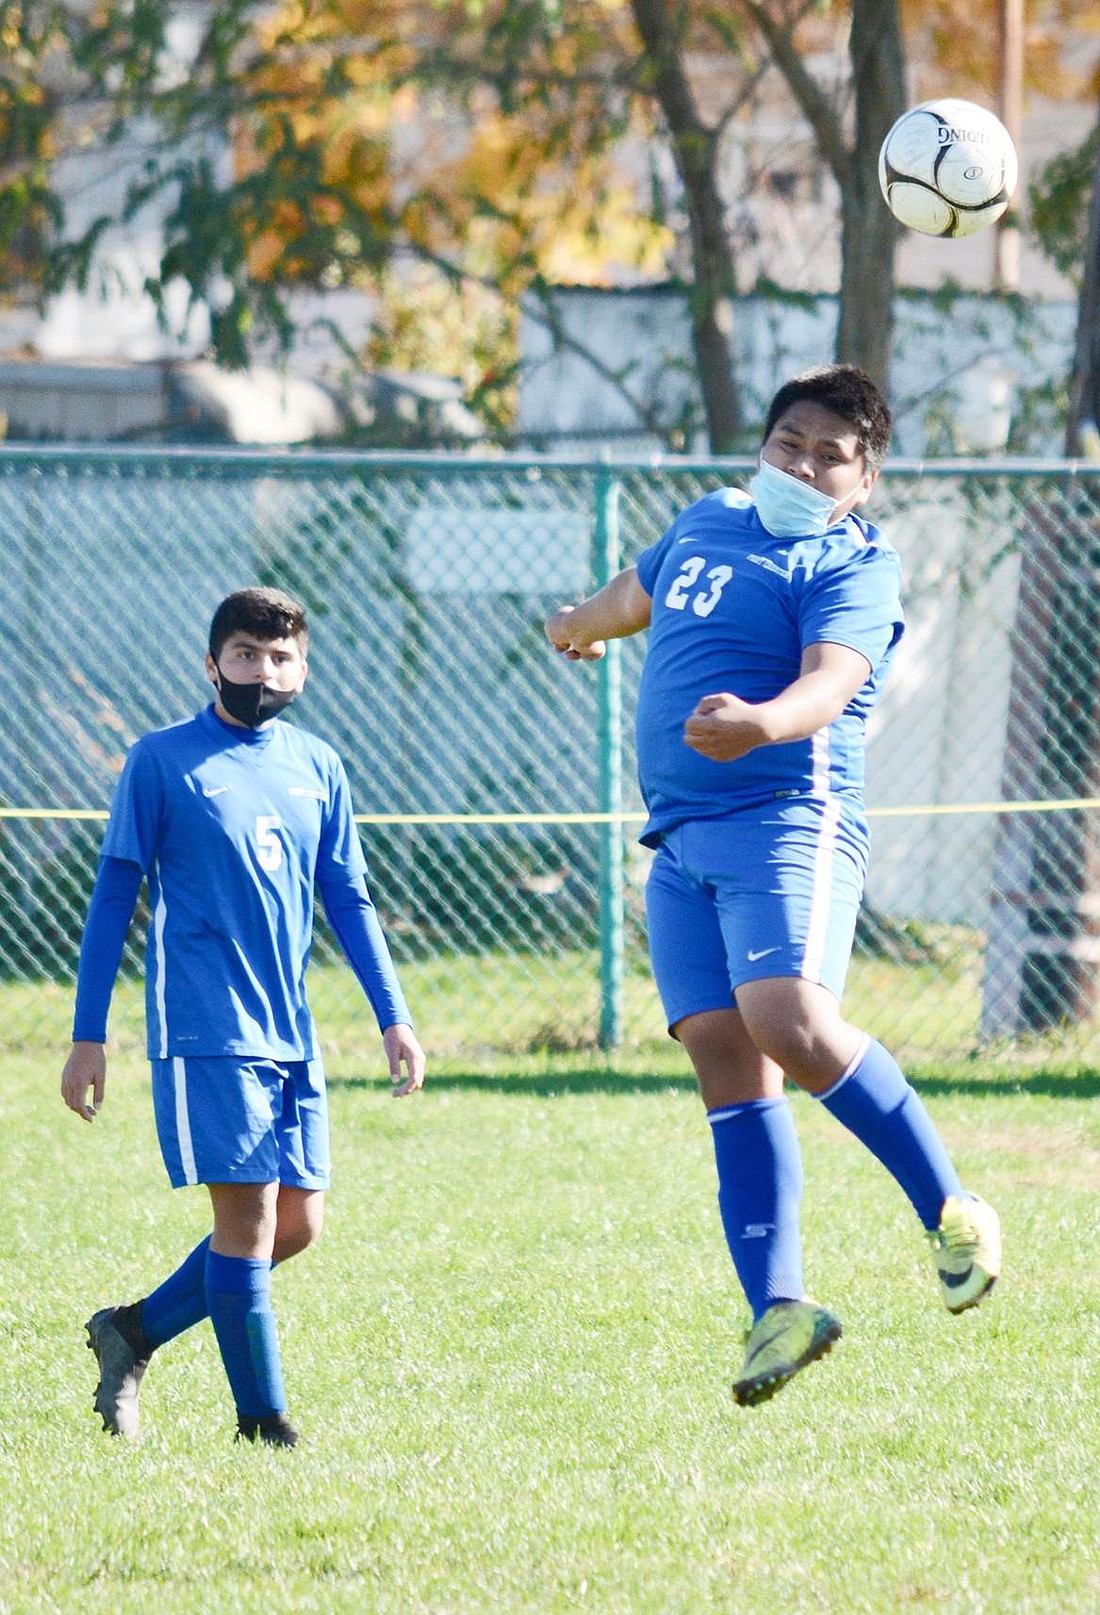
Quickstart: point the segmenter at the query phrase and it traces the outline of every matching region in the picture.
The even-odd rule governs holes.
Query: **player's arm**
[[[685,724],[684,740],[692,749],[716,761],[733,761],[762,746],[806,739],[838,718],[873,671],[866,657],[849,647],[822,641],[806,647],[802,656],[799,677],[776,697],[763,703],[748,703],[729,693],[716,693],[703,697]]]
[[[72,1047],[62,1073],[61,1092],[67,1106],[87,1121],[92,1121],[104,1100],[106,1083],[106,1032],[110,1002],[143,875],[140,864],[109,856],[101,858],[84,928],[79,961]]]
[[[332,879],[317,883],[331,927],[379,1022],[395,1098],[413,1093],[424,1084],[425,1055],[413,1031],[409,1011],[399,985],[389,948],[363,875]]]
[[[598,659],[604,655],[606,639],[627,637],[649,627],[652,601],[642,586],[634,566],[619,573],[597,592],[578,605],[562,607],[546,622],[545,631],[553,647],[568,659]]]

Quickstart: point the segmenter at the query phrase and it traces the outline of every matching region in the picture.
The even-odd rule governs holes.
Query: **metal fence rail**
[[[191,714],[208,695],[201,665],[210,613],[225,592],[253,581],[275,583],[304,598],[312,618],[311,679],[295,713],[346,756],[379,906],[425,1041],[444,1053],[636,1043],[664,1036],[645,961],[641,898],[647,858],[635,839],[641,809],[633,770],[632,707],[644,644],[623,641],[596,667],[567,664],[548,651],[540,627],[547,613],[632,560],[694,496],[752,474],[748,462],[632,464],[437,457],[6,448],[0,451],[0,517],[6,537],[0,591],[10,657],[9,712],[0,743],[0,1032],[11,1047],[66,1038],[74,965],[107,803],[128,745],[143,731]],[[903,553],[909,628],[869,734],[868,789],[876,846],[849,989],[852,1014],[906,1050],[941,1057],[987,1042],[1065,1036],[1091,1048],[1100,939],[1100,690],[1100,467],[1063,464],[942,462],[890,465],[869,512]],[[313,1000],[322,1023],[356,992],[319,924]],[[137,995],[123,983],[113,1029],[136,1037]],[[139,972],[140,934],[135,926],[125,971]]]

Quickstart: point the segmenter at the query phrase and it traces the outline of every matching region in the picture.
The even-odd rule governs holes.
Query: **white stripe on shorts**
[[[166,907],[161,886],[153,919],[154,957],[155,966],[154,999],[159,1026],[158,1058],[168,1059],[168,1042],[165,991],[165,956],[163,939],[166,920]],[[157,871],[159,885],[159,864]]]
[[[181,1164],[186,1184],[193,1185],[198,1181],[188,1112],[185,1061],[182,1057],[176,1056],[172,1060],[177,1140],[180,1153]]]
[[[817,983],[821,981],[833,889],[833,867],[837,841],[837,827],[840,815],[840,803],[836,797],[829,795],[824,803],[823,818],[816,851],[810,914],[801,974],[803,978]]]

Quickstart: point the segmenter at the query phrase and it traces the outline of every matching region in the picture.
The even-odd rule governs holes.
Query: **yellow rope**
[[[354,822],[365,825],[483,825],[644,823],[648,815],[643,812],[628,811],[615,813],[590,812],[568,813],[480,813],[402,814],[356,814]],[[1100,796],[1062,799],[1024,801],[886,806],[866,809],[868,817],[929,817],[946,815],[1065,812],[1100,808]],[[0,807],[0,819],[21,820],[105,821],[109,816],[106,810],[33,807]]]

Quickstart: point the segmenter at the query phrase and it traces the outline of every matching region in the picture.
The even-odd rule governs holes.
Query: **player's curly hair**
[[[217,661],[223,647],[232,634],[239,632],[247,633],[262,641],[295,637],[304,651],[308,642],[309,633],[305,607],[284,591],[269,587],[255,586],[236,591],[224,599],[216,609],[210,626],[208,646],[211,656]]]
[[[864,371],[849,364],[831,364],[802,372],[781,386],[771,402],[763,434],[765,441],[783,413],[793,404],[804,400],[814,402],[850,423],[856,429],[868,470],[879,470],[888,450],[892,428],[891,412],[879,389]]]

